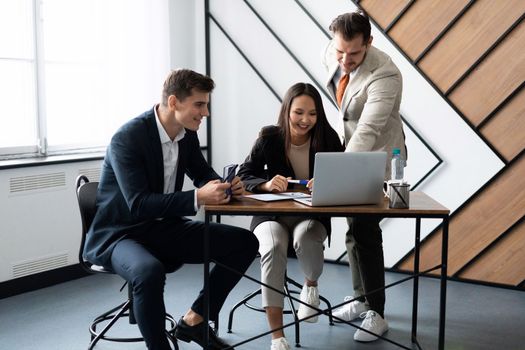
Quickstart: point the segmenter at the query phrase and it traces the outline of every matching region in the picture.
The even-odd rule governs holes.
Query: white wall
[[[189,1],[185,0],[169,0],[170,36],[171,68],[186,68],[195,70],[201,72],[205,72],[205,51],[204,10],[204,0]]]
[[[0,282],[78,263],[78,251],[80,242],[81,224],[75,193],[75,179],[78,174],[85,174],[93,181],[99,181],[101,161],[81,162],[0,170],[0,246]],[[165,44],[170,46],[171,55],[170,60],[171,68],[184,67],[205,72],[204,37],[204,1],[170,0],[170,42]],[[201,139],[205,140],[205,129],[200,133]],[[161,79],[156,96],[160,97]],[[191,188],[191,182],[187,180],[185,188]],[[157,101],[152,100],[150,106]]]
[[[276,122],[280,102],[269,90],[255,71],[259,72],[281,98],[287,88],[297,81],[324,84],[324,74],[320,62],[320,52],[328,40],[324,34],[293,0],[248,1],[251,5],[283,43],[310,73],[312,80],[243,0],[211,0],[209,10],[218,23],[211,22],[211,76],[217,81],[217,87],[213,94],[213,128],[212,132],[213,164],[216,169],[233,162],[242,162],[248,153],[261,127]],[[424,191],[452,210],[459,206],[502,167],[502,163],[415,69],[377,29],[373,27],[374,45],[390,54],[402,72],[404,79],[403,100],[400,111],[420,136],[443,160],[443,164],[419,186],[418,190]],[[390,219],[382,221],[386,266],[392,266],[413,248],[414,221],[406,219]],[[409,156],[406,177],[410,183],[416,184],[438,161],[415,133],[405,126]],[[338,15],[355,9],[351,1],[343,0],[301,0],[302,4],[326,31],[332,19]],[[326,252],[326,258],[337,258],[344,250],[344,234],[346,227],[343,219],[334,219],[332,246]],[[333,104],[324,97],[324,105],[330,121],[335,127],[338,114]],[[426,219],[422,224],[422,237],[426,236],[439,222]],[[246,220],[232,218],[224,222],[246,225]],[[225,31],[246,58],[242,56],[219,27]]]
[[[79,172],[89,172],[96,178],[100,162],[80,162],[0,171],[0,263],[0,283],[24,273],[30,274],[75,263],[80,232],[80,221],[74,193],[74,179]],[[401,112],[426,142],[437,152],[445,162],[419,187],[453,211],[503,166],[497,158],[390,43],[374,28],[374,44],[390,54],[401,70],[404,78],[404,91]],[[210,21],[211,75],[218,84],[212,96],[212,136],[213,166],[217,170],[233,162],[242,162],[248,153],[261,127],[276,122],[279,102],[251,67],[214,23]],[[210,11],[260,73],[281,97],[289,86],[298,81],[313,82],[269,32],[242,0],[210,0]],[[319,62],[321,49],[327,40],[324,35],[292,0],[253,1],[249,2],[317,81],[322,84],[325,75]],[[171,66],[191,68],[205,73],[204,1],[170,0]],[[382,222],[386,265],[392,266],[413,247],[413,220],[396,219]],[[434,165],[436,160],[413,133],[406,129],[409,152],[407,179],[414,184]],[[346,0],[302,0],[301,2],[324,29],[336,15],[353,9],[352,3]],[[344,242],[345,222],[335,218],[332,245],[326,252],[327,258],[335,258],[345,251]],[[43,175],[58,179],[48,188],[32,188],[34,182]],[[26,191],[12,193],[10,185],[14,177],[30,184]],[[324,104],[331,123],[336,123],[337,111],[325,97]],[[249,218],[224,217],[222,221],[248,227]],[[422,228],[424,236],[432,230],[438,222],[425,221]],[[205,127],[198,134],[205,145]]]
[[[205,15],[204,0],[169,0],[170,22],[170,47],[171,57],[170,61],[171,65],[170,69],[183,68],[188,68],[204,74],[206,70],[205,41]],[[207,146],[207,127],[206,123],[202,123],[198,133],[202,146]]]

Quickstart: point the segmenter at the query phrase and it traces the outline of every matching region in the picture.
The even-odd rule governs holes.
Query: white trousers
[[[293,238],[293,246],[305,278],[311,281],[317,281],[323,271],[324,255],[323,243],[327,236],[326,229],[319,221],[302,217],[281,217],[276,221],[264,221],[255,228],[254,233],[259,241],[259,250],[261,257],[261,278],[262,282],[282,291],[284,290],[284,282],[287,260],[288,245],[291,237]],[[262,307],[284,307],[284,296],[263,286],[262,291]]]

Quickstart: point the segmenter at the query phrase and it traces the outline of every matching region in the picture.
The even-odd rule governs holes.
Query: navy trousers
[[[165,282],[165,274],[169,271],[169,267],[178,266],[185,263],[203,263],[204,223],[180,218],[156,221],[151,229],[138,235],[127,237],[118,242],[112,253],[111,262],[113,270],[132,285],[134,302],[133,307],[138,326],[149,350],[169,350],[170,346],[165,333],[165,308],[163,295]],[[258,241],[252,232],[238,227],[214,223],[210,223],[210,258],[243,273],[251,264],[258,250]],[[210,272],[210,320],[217,320],[219,312],[227,296],[242,277],[216,265]],[[203,289],[202,289],[190,309],[203,316]]]

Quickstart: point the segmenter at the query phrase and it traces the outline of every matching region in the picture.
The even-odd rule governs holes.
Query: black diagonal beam
[[[407,126],[416,136],[424,145],[434,156],[437,159],[437,163],[418,180],[412,187],[411,185],[411,191],[412,191],[418,188],[418,186],[426,180],[443,162],[443,161],[439,155],[434,150],[426,141],[425,139],[421,137],[419,133],[413,128],[411,124],[407,122],[405,118],[401,115],[401,118],[403,121]]]
[[[237,51],[244,59],[257,75],[263,82],[276,98],[280,102],[282,102],[282,99],[273,87],[269,83],[248,58],[235,42],[231,37],[225,30],[218,22],[210,12],[209,17],[221,31],[234,47]]]
[[[317,81],[306,67],[302,63],[297,57],[287,46],[283,41],[272,29],[268,24],[260,15],[250,3],[246,0],[243,1],[265,27],[276,40],[290,56],[303,71],[312,81],[317,87],[321,91],[334,107],[338,108],[333,100],[327,93],[323,86]]]
[[[232,38],[220,24],[214,16],[210,12],[209,17],[216,25],[256,74],[263,82],[280,103],[282,99],[276,91],[262,74],[249,59],[239,46],[235,42]],[[413,127],[402,115],[401,117],[404,123],[416,136],[423,144],[434,156],[437,160],[436,164],[412,186],[412,190],[416,189],[419,185],[433,173],[443,162],[441,158]],[[274,36],[285,49],[303,69],[317,86],[319,87],[318,83],[305,67],[298,60],[284,43],[273,31],[254,9],[251,6],[246,0],[245,2],[264,25]],[[319,28],[323,28],[308,11],[296,0],[300,7],[315,24]],[[330,35],[325,31],[321,31],[330,39]],[[328,97],[331,102],[332,102],[332,98]],[[319,89],[324,92],[323,88]]]
[[[372,17],[369,18],[375,26],[380,30],[395,48],[404,56],[406,60],[412,64],[413,68],[417,71],[419,75],[423,77],[427,82],[442,98],[463,120],[476,134],[491,150],[505,165],[509,162],[505,158],[486,138],[472,123],[459,109],[456,105],[451,102],[450,100],[422,70],[411,59],[399,46],[391,37],[384,32],[384,31]],[[355,0],[351,0],[355,5],[362,9],[358,2]]]
[[[506,106],[509,101],[511,100],[518,94],[522,91],[525,85],[525,81],[524,81],[510,94],[491,112],[479,123],[477,127],[478,129],[482,129],[501,109]]]
[[[468,198],[458,207],[451,213],[450,218],[450,223],[457,214],[462,212],[462,210],[466,207],[483,193],[487,187],[491,186],[497,180],[516,163],[521,160],[521,158],[525,156],[525,149],[524,149],[505,166],[501,169],[490,179],[474,193]],[[395,264],[392,268],[398,270],[400,265],[410,258],[413,253],[413,248]],[[425,238],[421,240],[421,246],[429,239],[433,236],[440,230],[442,225],[440,224],[429,233]]]
[[[304,6],[299,0],[294,0],[296,3],[310,19],[323,34],[325,34],[326,37],[330,39],[331,37],[329,32],[325,30],[325,29],[311,14]]]
[[[401,114],[401,118],[407,126],[434,156],[437,160],[437,163],[413,186],[412,186],[411,190],[415,189],[427,178],[443,163],[442,159],[437,153],[412,126]],[[307,16],[314,23],[316,27],[320,28],[321,32],[323,32],[328,39],[332,39],[330,35],[311,14],[302,4],[299,0],[295,0],[295,1]]]
[[[210,33],[208,16],[209,12],[209,0],[205,0],[204,4],[205,26],[205,51],[206,63],[205,61],[206,69],[206,75],[211,77],[211,72],[210,45]],[[208,163],[212,165],[212,122],[211,118],[206,118],[206,127],[207,125],[206,134],[206,147],[204,147],[206,151],[206,158]],[[212,98],[210,95],[209,108],[209,112],[211,115],[212,103]],[[201,146],[201,151],[203,148]]]
[[[525,214],[513,224],[506,230],[502,233],[495,239],[481,250],[479,252],[452,275],[454,277],[458,277],[471,266],[476,262],[480,260],[485,254],[493,249],[503,238],[507,236],[517,227],[524,222]]]

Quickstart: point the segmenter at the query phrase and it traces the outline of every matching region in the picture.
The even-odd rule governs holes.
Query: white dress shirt
[[[171,139],[162,125],[157,112],[158,105],[156,105],[154,109],[155,117],[160,139],[163,154],[164,174],[164,184],[163,193],[165,194],[174,192],[177,173],[179,150],[179,141],[183,139],[186,133],[184,128],[177,134],[173,141]],[[196,212],[199,208],[197,204],[197,191],[194,191],[194,206]]]

